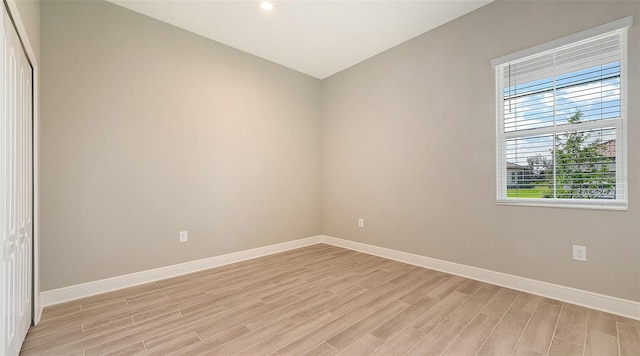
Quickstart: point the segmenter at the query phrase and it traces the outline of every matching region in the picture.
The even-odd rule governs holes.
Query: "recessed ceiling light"
[[[262,1],[260,5],[262,9],[268,11],[273,9],[273,4],[269,2],[265,1],[263,3]]]

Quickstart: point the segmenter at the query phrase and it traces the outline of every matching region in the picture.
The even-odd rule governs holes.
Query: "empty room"
[[[505,1],[501,0],[385,1],[39,0],[3,0],[0,129],[0,355],[640,355],[640,25],[640,1]]]

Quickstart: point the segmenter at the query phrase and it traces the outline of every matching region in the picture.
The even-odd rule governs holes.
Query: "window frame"
[[[495,68],[496,92],[496,201],[498,205],[533,206],[569,208],[616,210],[628,210],[627,142],[628,54],[628,28],[632,23],[632,18],[628,17],[606,24],[493,60],[491,64]],[[550,126],[524,130],[505,131],[504,98],[504,73],[501,69],[505,64],[531,57],[601,35],[619,32],[621,46],[620,61],[620,117],[574,123],[555,124]],[[600,129],[614,128],[616,144],[616,199],[580,199],[508,197],[507,143],[509,139],[521,137],[549,135],[553,136],[569,132]],[[558,76],[568,72],[554,73],[554,78]]]

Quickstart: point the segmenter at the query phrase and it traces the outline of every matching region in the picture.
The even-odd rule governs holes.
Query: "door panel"
[[[19,213],[18,218],[17,255],[19,272],[17,277],[19,286],[19,312],[20,328],[21,332],[29,329],[31,317],[31,269],[32,265],[31,260],[32,252],[31,245],[31,216],[32,206],[31,193],[33,189],[31,171],[32,163],[31,148],[32,144],[31,125],[32,120],[31,109],[31,68],[25,55],[19,70],[20,74],[18,86],[20,110],[18,110],[19,136],[20,147],[18,151],[18,180],[20,188],[18,192]]]
[[[0,84],[2,88],[0,98],[2,105],[0,111],[0,203],[0,292],[0,314],[2,322],[0,328],[0,354],[13,355],[18,353],[31,322],[32,284],[32,216],[33,212],[32,127],[32,69],[24,52],[14,27],[3,5],[2,10],[2,55]]]

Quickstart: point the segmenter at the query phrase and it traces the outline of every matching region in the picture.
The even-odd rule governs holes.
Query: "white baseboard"
[[[321,235],[305,238],[223,255],[188,262],[120,276],[85,283],[41,292],[41,303],[44,307],[111,291],[173,277],[242,261],[320,243],[322,239]]]
[[[606,312],[640,320],[640,302],[633,301],[568,287],[517,276],[437,259],[376,246],[328,236],[322,236],[322,242],[328,244],[414,265],[440,271],[513,289],[554,299]]]
[[[446,261],[329,236],[320,235],[267,246],[184,263],[86,283],[42,292],[41,297],[41,305],[46,306],[83,298],[102,293],[212,268],[319,243],[324,243],[414,265],[461,276],[578,305],[640,320],[640,302],[628,300],[540,281],[508,274]]]

